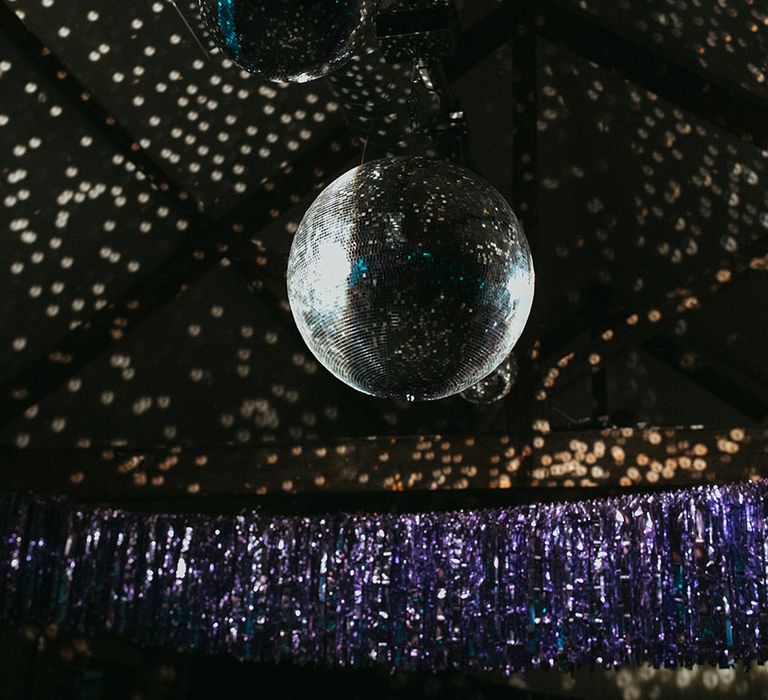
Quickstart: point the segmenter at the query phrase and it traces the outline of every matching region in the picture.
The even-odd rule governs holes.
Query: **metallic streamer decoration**
[[[304,217],[294,238],[288,264],[288,294],[292,312],[303,338],[317,359],[336,377],[360,391],[380,397],[419,400],[439,399],[462,391],[491,373],[510,352],[524,328],[533,300],[533,266],[527,240],[510,206],[494,188],[470,171],[449,163],[419,157],[384,159],[366,163],[342,175],[320,194]]]
[[[304,82],[325,76],[345,64],[359,50],[363,48],[380,0],[198,0],[204,26],[221,50],[241,68],[271,81]]]
[[[768,531],[766,524],[766,481],[582,502],[448,513],[269,517],[250,511],[234,517],[135,514],[108,508],[77,508],[64,499],[6,495],[0,498],[0,615],[18,622],[61,623],[89,633],[111,631],[142,644],[233,655],[263,662],[291,662],[357,667],[380,663],[395,668],[520,670],[534,668],[615,667],[646,662],[659,666],[767,661],[768,655]]]

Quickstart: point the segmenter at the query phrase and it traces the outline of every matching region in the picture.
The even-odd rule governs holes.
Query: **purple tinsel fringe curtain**
[[[107,508],[77,509],[66,500],[23,496],[0,496],[0,614],[14,621],[57,622],[89,632],[111,631],[142,644],[236,655],[246,659],[348,666],[382,664],[398,668],[519,670],[539,667],[616,666],[646,661],[656,665],[727,664],[768,658],[768,557],[764,482],[583,502],[463,512],[402,515],[334,515],[311,517],[267,517],[251,511],[235,517],[136,514]]]

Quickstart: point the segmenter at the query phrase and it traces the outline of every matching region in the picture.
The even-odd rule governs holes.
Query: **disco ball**
[[[351,170],[329,185],[319,196],[303,218],[293,242],[288,263],[288,295],[295,321],[310,350],[331,373],[357,390],[380,397],[419,400],[437,399],[461,392],[487,376],[508,355],[523,330],[532,305],[534,272],[528,243],[511,208],[497,191],[469,170],[447,163],[423,158],[394,158],[374,161]]]
[[[481,404],[489,404],[497,402],[509,395],[517,377],[518,365],[513,353],[506,358],[487,376],[463,391],[460,396],[470,403]]]
[[[273,81],[304,82],[327,75],[347,61],[362,44],[380,0],[199,0],[202,21],[219,47],[241,68]]]

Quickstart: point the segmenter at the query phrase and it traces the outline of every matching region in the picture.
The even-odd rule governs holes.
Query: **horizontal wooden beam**
[[[355,498],[371,499],[373,494],[471,492],[474,503],[482,505],[539,495],[548,489],[579,494],[617,492],[628,489],[670,487],[743,480],[768,475],[768,427],[711,429],[668,427],[618,428],[578,431],[551,431],[542,424],[532,445],[518,445],[510,434],[466,436],[421,436],[362,438],[310,444],[202,447],[174,447],[139,450],[119,448],[55,450],[0,450],[3,490],[61,493],[83,501],[146,501],[150,503],[179,498],[197,504],[217,497],[235,503],[258,496],[310,494],[322,508],[323,498],[337,498],[346,491],[354,508]],[[529,456],[532,467],[527,475],[520,467],[524,457]],[[446,496],[436,497],[434,504],[453,502]]]

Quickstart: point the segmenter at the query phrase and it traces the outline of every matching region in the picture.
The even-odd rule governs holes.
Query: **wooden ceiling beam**
[[[424,493],[425,507],[453,507],[467,502],[463,492],[470,492],[475,507],[525,500],[540,500],[546,491],[571,493],[580,498],[641,488],[668,488],[768,476],[768,428],[734,426],[720,429],[668,427],[633,427],[545,432],[536,437],[532,445],[518,444],[513,434],[442,436],[388,436],[307,443],[204,447],[173,446],[144,449],[113,447],[62,450],[0,449],[4,490],[65,494],[77,500],[117,503],[147,503],[148,509],[172,500],[198,510],[209,499],[252,505],[308,500],[330,510],[333,498],[346,498],[355,510],[355,503],[389,503],[392,494]],[[454,496],[441,495],[434,502],[443,506],[429,506],[436,492],[456,492]],[[530,458],[531,470],[521,470],[522,460]]]

